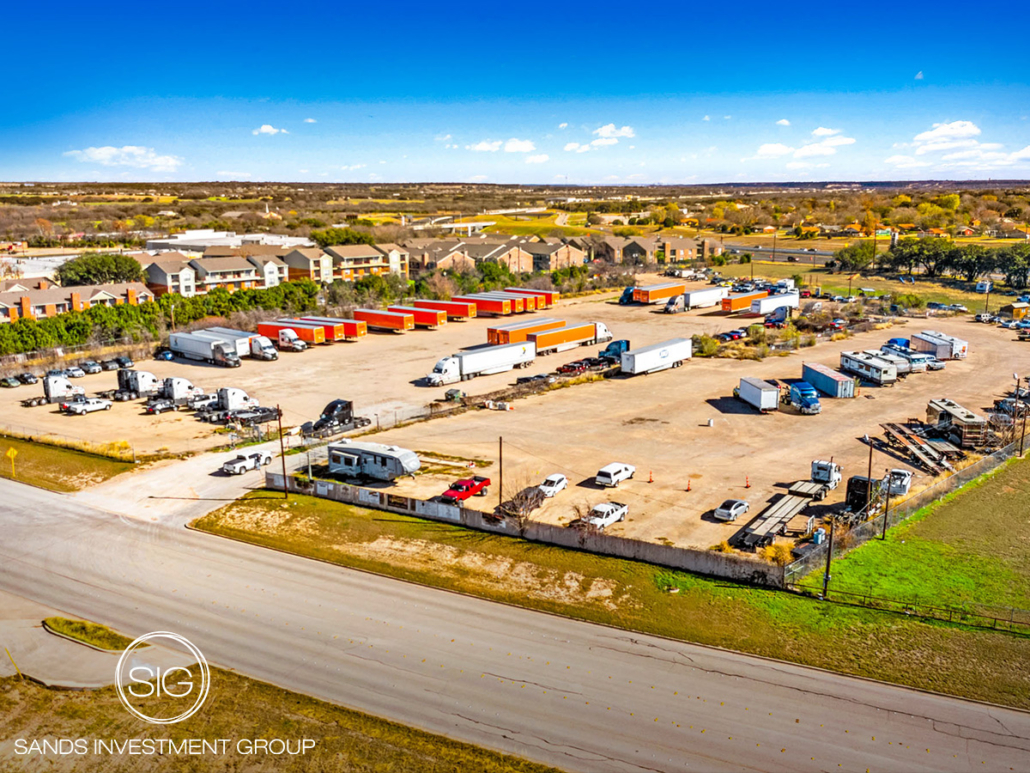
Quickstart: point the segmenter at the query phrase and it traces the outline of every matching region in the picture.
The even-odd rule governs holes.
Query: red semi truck
[[[323,326],[327,339],[331,341],[352,341],[367,335],[367,327],[365,323],[357,320],[349,320],[337,318],[307,316],[299,319],[304,322]]]
[[[411,315],[414,319],[415,325],[421,327],[434,328],[442,326],[447,323],[447,314],[445,311],[430,309],[397,305],[392,305],[387,308],[388,311],[398,313]]]
[[[353,313],[356,320],[364,321],[369,328],[389,330],[402,333],[415,327],[414,317],[410,314],[370,309],[355,309]]]
[[[440,310],[445,312],[450,320],[463,320],[477,317],[477,311],[476,304],[471,302],[463,302],[452,300],[450,301],[417,300],[413,302],[414,307],[419,308]]]

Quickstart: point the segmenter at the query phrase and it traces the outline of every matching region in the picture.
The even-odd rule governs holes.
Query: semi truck
[[[524,294],[535,295],[539,297],[543,297],[545,302],[543,306],[541,306],[538,299],[537,308],[545,308],[556,304],[560,298],[560,292],[553,290],[542,290],[527,288],[522,288],[509,287],[504,288],[505,292],[520,294]]]
[[[269,338],[260,334],[219,327],[213,327],[194,332],[214,335],[228,341],[235,341],[237,345],[237,354],[241,357],[250,357],[257,359],[269,361],[278,359],[278,353]]]
[[[308,344],[300,336],[291,324],[278,322],[262,322],[257,325],[258,332],[272,340],[280,351],[293,351],[298,352],[307,350]],[[316,335],[312,330],[305,334],[312,338]],[[324,329],[321,336],[324,340]]]
[[[607,360],[612,364],[619,364],[621,361],[621,355],[631,349],[630,342],[628,339],[612,340],[604,350],[600,350],[597,358]]]
[[[203,388],[195,387],[188,379],[177,377],[168,377],[161,382],[158,391],[149,399],[145,411],[154,414],[169,410],[178,410],[182,407],[189,407],[196,398],[205,394]]]
[[[796,292],[788,292],[786,293],[778,294],[752,300],[750,304],[750,312],[754,314],[765,315],[771,313],[780,308],[795,309],[799,307],[800,295]]]
[[[85,391],[82,387],[73,385],[69,379],[63,376],[45,376],[43,380],[43,395],[22,401],[24,406],[30,407],[78,399],[85,400]]]
[[[669,298],[664,309],[665,313],[677,313],[697,308],[711,307],[720,305],[722,300],[728,296],[728,288],[717,286],[688,292]]]
[[[414,317],[410,314],[400,313],[371,309],[355,309],[353,313],[355,319],[365,322],[368,327],[374,329],[387,330],[400,333],[414,329],[415,324]]]
[[[802,378],[813,386],[820,392],[830,397],[837,398],[855,398],[855,387],[854,378],[843,374],[819,363],[803,363]]]
[[[447,314],[443,311],[409,306],[395,305],[391,305],[386,309],[391,312],[412,315],[415,326],[433,329],[443,326],[447,323]]]
[[[300,317],[300,321],[320,325],[324,328],[326,338],[331,341],[354,341],[361,337],[367,335],[367,325],[360,320],[313,316]]]
[[[950,335],[935,331],[923,331],[912,336],[911,347],[917,351],[927,351],[934,354],[938,359],[964,359],[968,354],[968,342]],[[942,342],[945,346],[941,346]]]
[[[275,322],[287,326],[295,332],[299,338],[309,346],[317,344],[324,344],[332,342],[326,336],[324,326],[318,323],[308,322],[298,318],[278,318]]]
[[[721,309],[725,312],[737,312],[750,310],[752,302],[768,296],[768,292],[763,290],[729,295],[721,300]]]
[[[790,405],[804,415],[815,415],[821,413],[821,405],[817,391],[812,385],[804,381],[800,381],[790,384],[788,392],[788,398]]]
[[[671,368],[679,367],[692,356],[692,341],[688,338],[675,338],[637,349],[622,352],[620,361],[622,372],[632,375],[648,374]]]
[[[686,285],[682,283],[664,283],[638,287],[634,288],[633,299],[635,303],[650,304],[659,303],[675,296],[682,296],[686,290]]]
[[[495,316],[507,316],[513,313],[511,300],[500,298],[484,298],[471,295],[459,296],[452,297],[451,301],[472,304],[475,308],[478,315],[488,314]]]
[[[763,380],[743,376],[733,395],[763,413],[772,412],[778,409],[780,391],[778,387]]]
[[[487,346],[456,353],[437,362],[432,372],[426,376],[426,383],[431,386],[440,386],[470,379],[479,375],[487,375],[509,371],[515,368],[526,368],[535,361],[536,349],[534,343],[527,342],[493,346]]]
[[[842,481],[842,467],[832,461],[814,460],[811,464],[811,472],[809,481],[799,481],[791,485],[788,491],[790,495],[802,496],[815,501],[821,501],[831,491],[837,488]]]
[[[579,346],[595,344],[611,340],[613,336],[604,323],[580,323],[567,325],[554,329],[535,332],[528,335],[527,340],[535,345],[538,354],[547,354],[570,350]]]
[[[447,315],[449,320],[454,320],[463,321],[477,316],[477,308],[475,303],[458,301],[452,299],[448,301],[418,300],[413,301],[413,305],[417,308],[434,309],[444,311]]]
[[[565,320],[547,317],[533,320],[525,320],[487,327],[487,337],[488,343],[495,345],[524,342],[530,334],[543,331],[564,327],[566,324]]]
[[[353,429],[367,426],[372,422],[368,418],[356,416],[353,410],[353,405],[351,401],[338,399],[329,403],[323,410],[319,418],[313,422],[307,422],[302,425],[301,432],[304,437],[324,438]]]
[[[191,333],[182,332],[170,334],[168,347],[174,354],[187,359],[209,362],[225,367],[239,367],[241,363],[235,342],[231,343],[211,336],[202,336]]]
[[[851,351],[840,353],[840,367],[842,371],[853,374],[880,386],[890,386],[897,382],[897,370],[895,364],[879,357],[862,352]]]
[[[215,402],[198,411],[197,416],[203,421],[214,423],[223,422],[229,419],[232,413],[252,410],[260,407],[257,399],[249,397],[243,389],[222,387],[217,391]]]
[[[160,392],[163,382],[150,372],[127,369],[117,371],[117,380],[118,388],[111,393],[103,395],[118,401],[124,401],[135,400],[140,398],[157,396]]]

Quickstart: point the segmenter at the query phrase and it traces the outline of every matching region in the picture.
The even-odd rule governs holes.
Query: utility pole
[[[829,537],[827,549],[827,554],[824,577],[824,581],[822,597],[825,600],[828,596],[828,589],[831,577],[830,571],[831,567],[833,548],[834,522],[831,516],[829,523]]]
[[[1024,450],[1024,444],[1026,433],[1026,428],[1027,412],[1030,411],[1030,406],[1027,405],[1025,401],[1020,401],[1017,395],[1016,405],[1022,408],[1022,423],[1020,440],[1019,453],[1020,458],[1022,458]]]
[[[500,508],[503,503],[503,437],[499,435],[499,468],[498,507]]]
[[[888,524],[888,517],[890,501],[890,484],[891,480],[890,475],[890,469],[885,469],[885,480],[887,481],[886,500],[884,512],[883,516],[884,520],[881,539],[885,541]]]
[[[865,441],[869,447],[869,458],[868,465],[867,486],[866,509],[865,507],[866,519],[870,517],[872,477],[871,476],[872,464],[873,448],[870,436],[866,435],[864,437]]]
[[[778,232],[774,230],[774,239],[772,256],[772,260],[775,264],[776,261],[777,247],[777,242]]]
[[[282,414],[280,406],[277,404],[279,439],[281,455],[284,490],[284,499],[288,500],[288,481],[286,467],[285,450],[284,446],[282,425],[281,416]]]

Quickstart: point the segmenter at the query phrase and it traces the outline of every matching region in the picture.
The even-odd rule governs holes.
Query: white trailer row
[[[635,375],[651,373],[680,366],[692,357],[692,340],[688,338],[675,338],[662,342],[621,353],[621,371],[626,374]]]

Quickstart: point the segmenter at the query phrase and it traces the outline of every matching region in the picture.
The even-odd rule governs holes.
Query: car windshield
[[[726,500],[720,507],[720,509],[728,510],[733,508],[737,504],[737,500],[731,500]]]

